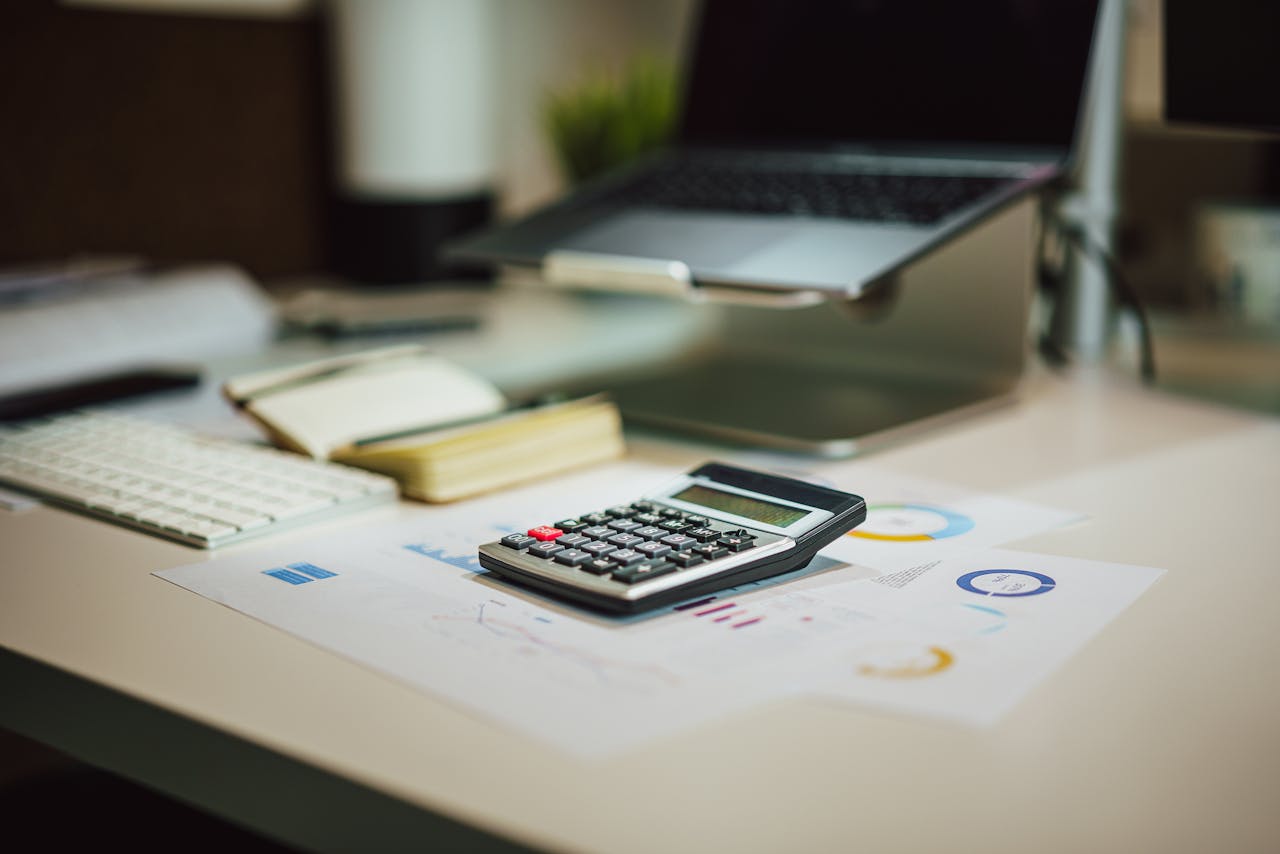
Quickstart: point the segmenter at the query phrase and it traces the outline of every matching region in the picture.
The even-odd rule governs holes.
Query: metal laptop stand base
[[[768,308],[728,304],[703,305],[697,309],[715,312],[714,333],[671,360],[625,372],[590,377],[583,386],[610,390],[628,421],[743,443],[834,457],[849,456],[883,441],[1011,400],[1029,355],[1029,317],[1033,282],[1035,200],[1027,198],[998,213],[901,272],[897,278],[851,302],[792,299],[792,304],[817,303],[800,308]]]

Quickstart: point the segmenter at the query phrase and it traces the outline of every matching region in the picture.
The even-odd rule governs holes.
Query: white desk
[[[0,514],[0,724],[299,845],[329,850],[425,849],[428,835],[444,841],[440,849],[500,847],[502,838],[537,847],[586,851],[1151,851],[1280,851],[1280,685],[1273,660],[1280,643],[1280,522],[1280,422],[1142,390],[1128,377],[1087,372],[1067,379],[1037,371],[1019,404],[952,425],[875,456],[881,465],[1088,512],[1090,521],[1015,544],[1021,549],[1164,567],[1169,574],[993,729],[979,731],[812,701],[785,702],[689,732],[616,759],[590,763],[562,755],[151,576],[151,571],[200,559],[194,550],[52,509]],[[637,437],[632,453],[681,465],[724,451]],[[430,507],[405,504],[364,516],[431,515]]]

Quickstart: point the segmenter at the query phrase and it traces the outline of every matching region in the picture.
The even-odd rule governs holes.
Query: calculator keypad
[[[551,524],[534,525],[527,533],[513,533],[498,541],[505,562],[541,567],[572,583],[589,582],[597,590],[601,584],[626,588],[650,579],[680,573],[695,567],[710,569],[717,562],[731,561],[735,566],[751,559],[750,550],[784,539],[778,535],[747,530],[701,515],[691,514],[650,501],[640,501],[583,514]]]

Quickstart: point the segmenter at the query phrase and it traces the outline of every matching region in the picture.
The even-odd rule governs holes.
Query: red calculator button
[[[553,541],[563,535],[564,531],[558,528],[547,525],[541,525],[528,530],[527,534],[541,541]]]

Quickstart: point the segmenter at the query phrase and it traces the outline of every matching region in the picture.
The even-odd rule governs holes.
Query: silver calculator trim
[[[747,528],[758,534],[759,544],[742,552],[735,553],[649,580],[628,584],[554,562],[554,558],[538,558],[495,542],[480,546],[481,552],[498,561],[521,571],[561,585],[567,585],[620,600],[634,601],[648,596],[726,573],[756,561],[780,554],[795,548],[797,542],[789,537],[782,537],[767,531]]]

